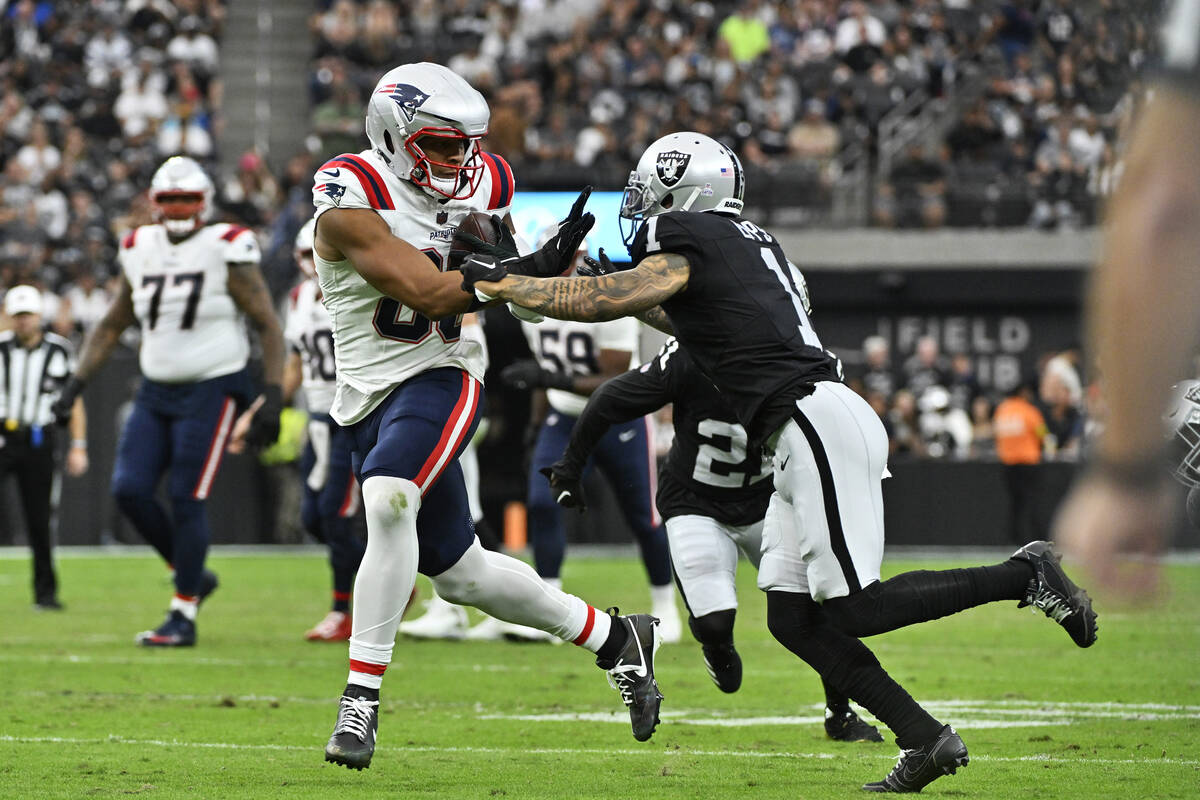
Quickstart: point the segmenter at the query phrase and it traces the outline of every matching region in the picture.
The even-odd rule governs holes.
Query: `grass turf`
[[[633,741],[625,710],[587,654],[573,647],[480,642],[400,642],[385,682],[379,748],[370,769],[358,774],[322,762],[346,668],[345,644],[306,644],[300,635],[325,612],[328,569],[319,554],[300,556],[216,556],[210,560],[223,584],[201,613],[198,648],[178,651],[141,650],[132,644],[134,632],[157,625],[170,590],[161,566],[151,558],[69,557],[59,561],[65,613],[34,613],[28,605],[28,562],[0,559],[0,675],[0,798],[160,797],[245,798],[713,798],[827,798],[864,796],[858,787],[887,773],[897,753],[893,744],[841,744],[825,739],[820,720],[821,687],[815,674],[776,644],[765,630],[763,598],[743,564],[737,640],[747,671],[741,692],[724,696],[710,684],[694,642],[663,646],[656,668],[665,697],[663,722],[650,743]],[[1200,566],[1169,569],[1170,597],[1158,608],[1115,611],[1100,601],[1100,642],[1080,651],[1055,623],[1004,602],[868,640],[886,668],[938,717],[957,726],[971,750],[971,766],[926,788],[925,795],[991,798],[1193,798],[1200,795]],[[575,558],[566,566],[565,585],[598,606],[647,607],[642,568],[633,560]],[[888,573],[950,564],[888,561]]]

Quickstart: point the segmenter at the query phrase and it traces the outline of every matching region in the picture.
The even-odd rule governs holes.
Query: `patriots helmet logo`
[[[666,151],[659,154],[656,163],[656,171],[659,179],[666,187],[673,187],[681,180],[690,162],[691,154],[676,151]]]
[[[380,88],[377,93],[386,95],[398,104],[407,122],[412,122],[420,106],[429,99],[430,95],[409,84],[398,83],[394,84],[388,84]]]
[[[340,205],[340,202],[346,190],[345,186],[334,183],[326,183],[315,186],[315,191],[320,191],[326,194],[335,205]]]

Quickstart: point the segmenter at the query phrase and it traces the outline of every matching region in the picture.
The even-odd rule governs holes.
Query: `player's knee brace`
[[[375,475],[364,479],[362,486],[363,505],[368,525],[370,543],[381,543],[380,540],[403,532],[415,536],[415,525],[421,502],[420,490],[413,482],[406,479],[380,475]]]
[[[710,613],[699,617],[690,616],[688,622],[691,631],[696,640],[702,644],[714,646],[730,643],[733,639],[733,633],[736,610],[728,609]]]

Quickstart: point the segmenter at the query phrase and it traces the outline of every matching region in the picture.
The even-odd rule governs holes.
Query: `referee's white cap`
[[[43,308],[41,293],[36,287],[28,285],[19,285],[8,290],[4,297],[4,310],[7,315],[12,316],[23,313],[42,314]]]

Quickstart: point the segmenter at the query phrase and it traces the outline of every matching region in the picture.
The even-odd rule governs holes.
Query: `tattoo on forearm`
[[[500,297],[556,319],[584,321],[604,321],[635,314],[653,308],[686,286],[688,275],[688,263],[685,257],[669,253],[654,255],[643,260],[635,269],[594,278],[534,278],[510,275],[505,279]]]

